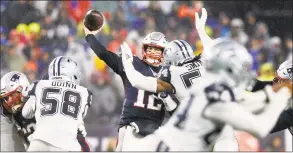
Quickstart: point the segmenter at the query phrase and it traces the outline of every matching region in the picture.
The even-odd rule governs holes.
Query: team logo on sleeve
[[[20,75],[16,74],[15,74],[11,77],[10,81],[15,82],[19,82]]]

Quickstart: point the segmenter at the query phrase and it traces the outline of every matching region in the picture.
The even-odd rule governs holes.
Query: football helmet
[[[183,63],[191,60],[194,59],[195,55],[194,55],[192,47],[185,41],[183,40],[174,40],[169,43],[168,44],[165,48],[163,55],[164,55],[164,63],[166,64],[175,65],[179,65]]]
[[[290,80],[292,83],[293,79],[292,75],[293,67],[292,60],[288,60],[286,61],[281,64],[276,72],[275,77],[273,81],[273,83],[277,83],[282,81],[285,80]]]
[[[252,65],[253,61],[252,57],[244,46],[233,40],[229,39],[221,38],[217,38],[219,39],[215,39],[213,44],[210,49],[204,52],[203,53],[204,64],[206,67],[208,71],[220,74],[228,78],[230,78],[229,81],[234,85],[239,85],[239,84],[249,80],[250,79],[254,76],[254,74],[252,70]]]
[[[151,53],[147,53],[146,51],[148,46],[150,46],[162,49],[162,53],[168,42],[164,34],[160,32],[152,32],[145,37],[142,42],[142,52],[143,60],[147,63],[153,66],[159,66],[163,61],[163,55],[155,55]]]
[[[48,71],[49,80],[55,79],[59,79],[71,81],[77,83],[75,84],[79,84],[81,79],[81,73],[79,65],[75,61],[68,57],[62,56],[58,56],[60,57],[57,57],[50,63]]]
[[[1,86],[0,101],[6,109],[7,110],[12,113],[14,113],[17,111],[17,107],[15,106],[20,106],[22,98],[22,93],[23,89],[29,85],[29,82],[27,78],[23,73],[17,71],[13,71],[4,75],[1,79]]]
[[[283,79],[291,79],[289,80],[293,81],[292,77],[293,69],[293,63],[292,63],[293,61],[292,60],[288,60],[284,62],[283,62],[278,69],[277,72],[278,77],[282,78]]]

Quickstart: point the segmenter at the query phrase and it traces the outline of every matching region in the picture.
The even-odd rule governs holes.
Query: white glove
[[[202,8],[202,15],[200,19],[199,16],[197,12],[195,12],[195,23],[197,31],[204,31],[205,33],[205,26],[207,18],[207,12],[205,8]]]
[[[78,129],[83,136],[84,137],[86,137],[87,133],[85,127],[83,123],[81,123],[80,125],[79,123]]]
[[[199,36],[203,45],[204,51],[205,52],[212,46],[213,42],[213,41],[208,35],[205,30],[205,28],[207,17],[207,12],[205,8],[202,8],[202,15],[200,19],[199,16],[197,12],[195,12],[195,25]]]
[[[122,59],[122,60],[128,62],[132,63],[133,59],[133,55],[131,50],[127,43],[125,42],[121,45]]]

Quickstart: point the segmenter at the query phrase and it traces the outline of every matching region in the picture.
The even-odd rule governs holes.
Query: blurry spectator
[[[112,41],[110,42],[109,43],[107,47],[108,49],[109,50],[115,53],[117,52],[120,47],[121,43],[121,39],[119,33],[120,32],[116,29],[112,29],[111,32]]]
[[[245,19],[246,19],[245,21],[247,25],[246,26],[246,31],[249,36],[249,37],[253,36],[256,22],[256,18],[254,14],[255,13],[249,12],[247,12],[246,15]]]
[[[293,52],[292,47],[292,36],[287,36],[285,39],[285,49],[284,53],[285,55],[283,59],[282,58],[282,62],[286,60],[292,60],[292,56]]]
[[[87,84],[86,83],[85,72],[87,68],[87,65],[85,65],[85,61],[88,61],[87,56],[83,46],[79,43],[75,41],[74,34],[75,34],[72,30],[68,36],[67,35],[67,40],[68,46],[67,50],[64,55],[70,57],[79,64],[81,71],[82,76],[81,83],[83,85]]]
[[[225,37],[229,34],[230,30],[230,19],[227,15],[226,13],[222,12],[220,12],[219,19],[220,26],[218,30],[219,30],[219,36],[221,37]]]
[[[24,73],[27,77],[30,82],[32,82],[36,80],[37,80],[37,68],[38,70],[36,63],[32,61],[27,62],[24,66],[23,73],[24,71]]]
[[[51,16],[50,15],[46,15],[45,17],[44,15],[44,19],[41,22],[40,41],[39,39],[40,46],[41,45],[45,45],[49,47],[51,45],[53,45],[55,33],[55,25]]]
[[[8,65],[10,71],[21,71],[22,73],[23,67],[26,61],[24,56],[21,54],[17,53],[17,48],[13,46],[9,48],[8,53],[7,61]]]
[[[119,30],[125,27],[126,27],[127,23],[125,14],[122,8],[118,7],[116,11],[114,12],[113,17],[114,18],[111,18],[113,22],[110,25],[111,28],[115,28],[115,29]]]
[[[48,1],[33,1],[33,6],[37,9],[39,10],[43,17],[47,12],[46,11],[47,4],[48,6]]]
[[[38,63],[38,74],[37,76],[38,78],[42,76],[46,73],[48,72],[48,68],[51,61],[51,59],[50,59],[48,50],[44,51],[46,49],[44,48],[42,49],[41,50],[41,51],[39,59],[37,65]]]
[[[170,13],[172,9],[172,5],[174,5],[176,1],[158,1],[158,2],[160,6],[160,7],[165,15],[169,14]]]
[[[38,21],[41,17],[41,13],[36,9],[34,7],[32,4],[32,2],[23,0],[18,0],[20,1],[12,1],[4,13],[6,15],[3,15],[5,23],[6,24],[9,31],[14,28],[20,23],[29,23],[34,21]]]
[[[158,30],[154,19],[153,17],[147,17],[146,19],[145,32],[143,33],[147,34],[155,31],[161,31],[159,30]]]
[[[138,9],[142,10],[148,8],[151,2],[152,1],[134,1]]]
[[[263,47],[268,47],[270,43],[269,42],[270,34],[269,36],[268,28],[266,24],[262,22],[257,22],[257,23],[254,30],[254,36],[261,38],[264,42],[263,43]]]
[[[66,5],[66,8],[70,18],[72,19],[77,23],[83,20],[84,16],[89,9],[90,5],[91,5],[91,1],[84,1],[68,0],[70,1],[65,1]]]
[[[263,54],[263,50],[261,50],[261,47],[259,43],[259,39],[257,38],[252,38],[250,42],[249,53],[252,55],[253,59],[253,65],[252,69],[256,72],[259,68],[259,67],[263,62],[264,64],[265,59]]]
[[[4,46],[8,45],[8,38],[6,33],[7,31],[4,26],[1,26],[0,29],[0,34],[1,44],[0,45],[2,46],[6,45]]]
[[[282,62],[281,59],[281,39],[279,37],[275,36],[270,39],[270,46],[267,55],[266,59],[268,63],[269,62],[272,63],[274,67],[278,67],[281,62]]]
[[[153,20],[156,27],[155,27],[151,29],[155,29],[152,31],[158,31],[163,32],[165,31],[165,27],[166,19],[164,14],[161,8],[161,4],[160,6],[159,2],[155,1],[151,1],[149,8],[149,10],[148,10],[150,14],[151,19],[155,19]],[[147,24],[148,26],[148,21]]]
[[[246,33],[244,31],[244,24],[242,20],[238,18],[234,18],[231,22],[231,30],[229,36],[236,41],[237,41],[243,45],[246,45],[248,41],[248,37]]]
[[[87,115],[88,117],[101,123],[109,123],[114,121],[115,117],[119,116],[120,115],[114,112],[117,111],[117,107],[116,107],[118,103],[117,99],[117,95],[114,94],[112,86],[109,84],[111,79],[110,75],[109,75],[108,71],[101,72],[96,70],[94,70],[91,76],[90,81],[91,79],[91,84],[88,85],[88,89],[93,93],[93,101],[91,106],[92,112],[91,110],[92,115]]]

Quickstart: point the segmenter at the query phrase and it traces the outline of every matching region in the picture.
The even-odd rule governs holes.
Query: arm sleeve
[[[91,105],[92,99],[92,92],[91,92],[88,90],[87,89],[88,93],[87,104],[85,106],[82,116],[84,118],[86,116],[88,109]]]
[[[22,114],[23,118],[28,119],[30,119],[34,117],[35,115],[36,97],[34,96],[30,96],[26,103],[24,105],[22,110]]]
[[[247,91],[254,92],[264,89],[266,85],[271,85],[274,83],[271,81],[261,81],[257,79],[253,79],[255,80],[252,80],[246,88]]]
[[[290,127],[291,126],[293,126],[292,117],[293,119],[293,110],[291,109],[287,109],[289,110],[284,110],[279,117],[277,122],[275,126],[271,131],[270,133],[274,133],[280,131],[281,131]]]
[[[120,75],[123,73],[123,68],[122,59],[116,54],[115,54],[108,50],[96,39],[94,35],[90,34],[85,37],[85,38],[87,42],[96,55],[102,60],[116,73]]]
[[[157,79],[153,77],[147,77],[143,75],[137,71],[135,69],[132,63],[125,61],[124,62],[125,72],[129,81],[133,87],[143,90],[144,90],[155,93],[157,92]]]
[[[198,34],[200,38],[203,45],[203,47],[205,51],[209,49],[212,45],[213,44],[213,40],[209,37],[205,30],[204,29],[202,30],[198,30]]]
[[[247,132],[251,133],[259,137],[265,137],[271,130],[277,121],[279,114],[281,113],[285,106],[279,105],[276,103],[268,104],[267,108],[260,114],[256,115],[246,110],[238,104],[236,103],[229,102],[225,103],[215,103],[207,106],[207,107],[204,112],[204,116],[210,119],[215,120],[229,124],[233,126],[234,128],[246,131]]]
[[[162,98],[162,100],[164,104],[167,111],[171,114],[173,114],[173,113],[177,107],[177,106],[179,103],[172,98],[171,95],[168,94],[166,98]]]
[[[38,82],[37,80],[36,82],[35,82],[28,87],[29,88],[26,95],[25,95],[27,100],[26,101],[22,109],[22,116],[26,119],[30,119],[34,117],[36,108],[36,95],[35,93]]]

